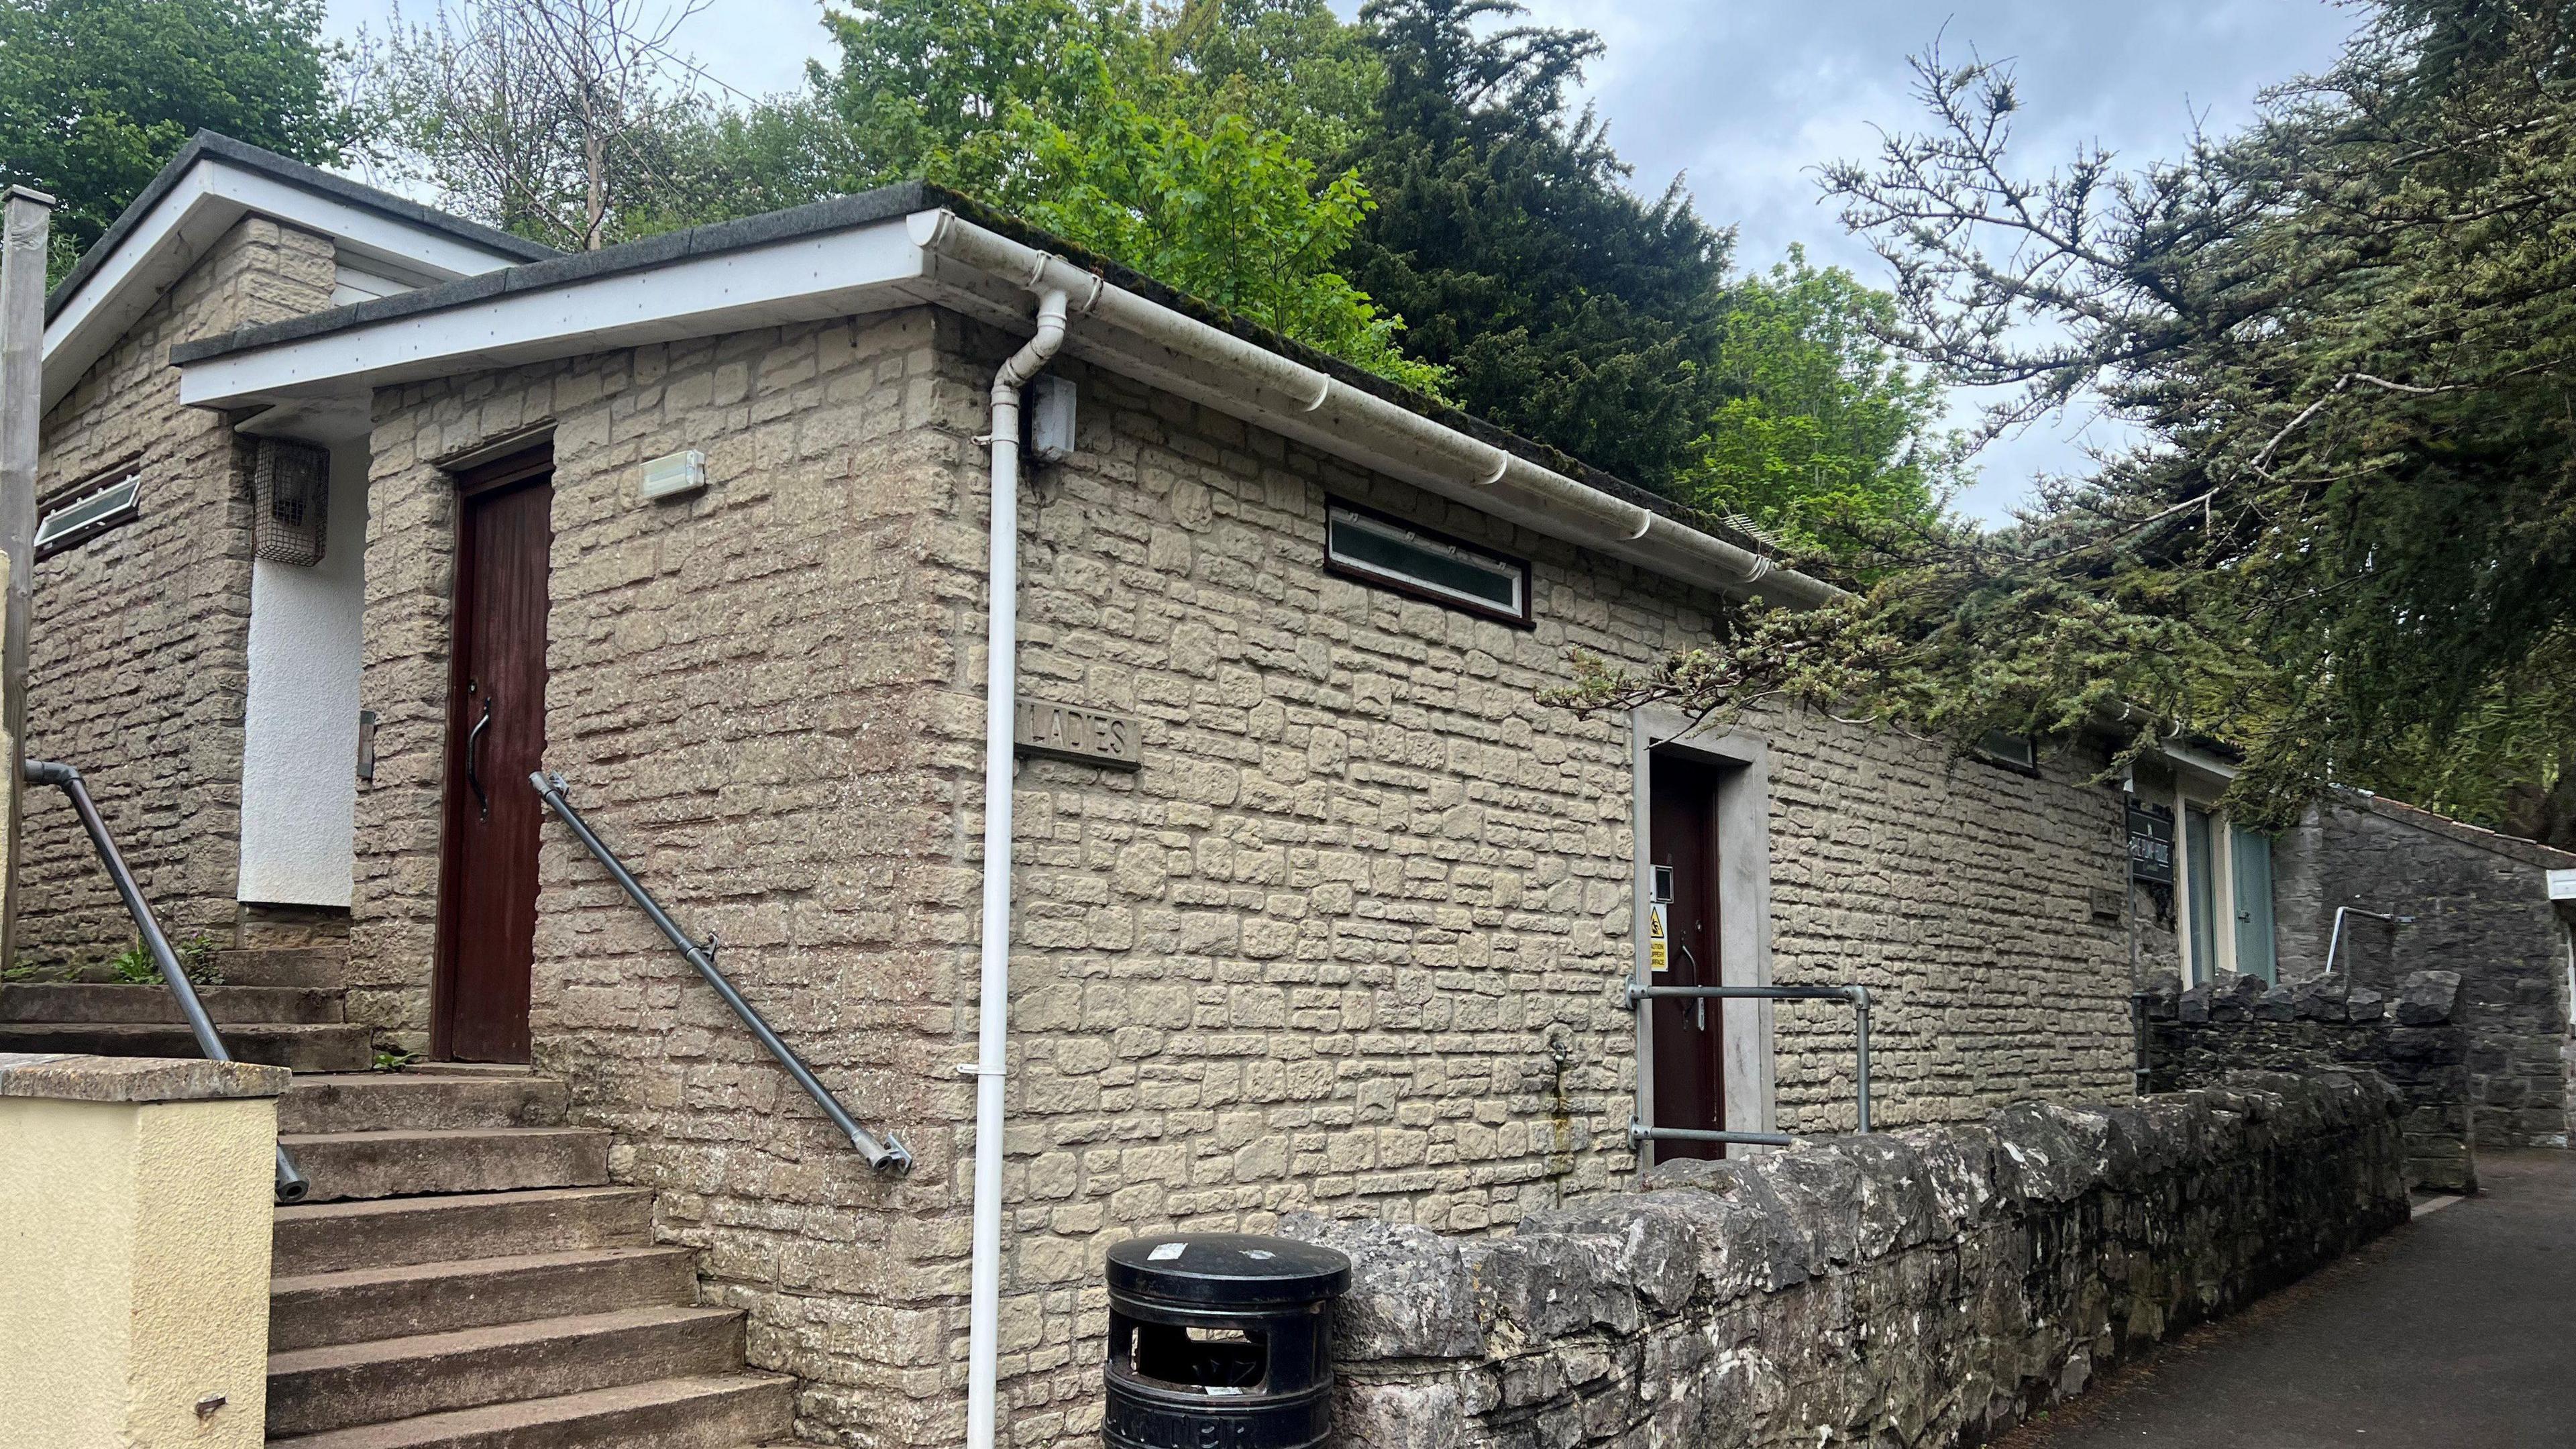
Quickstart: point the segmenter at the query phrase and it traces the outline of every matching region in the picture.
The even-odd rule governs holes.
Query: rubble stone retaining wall
[[[2453,1193],[2476,1190],[2471,1120],[2476,1082],[2469,1070],[2473,1043],[2460,972],[2438,970],[2409,972],[2394,983],[2393,995],[2336,978],[2315,978],[2268,989],[2261,978],[2231,975],[2181,991],[2169,976],[2145,993],[2151,1090],[2171,1091],[2224,1079],[2231,1071],[2260,1070],[2308,1073],[2320,1070],[2369,1071],[2388,1081],[2402,1099],[2407,1178],[2411,1184]]]
[[[2459,973],[2458,1025],[2466,1034],[2466,1062],[2478,1144],[2490,1148],[2565,1147],[2569,1130],[2566,1052],[2570,1037],[2566,920],[2547,896],[2546,871],[2576,868],[2576,855],[2471,827],[2385,799],[2351,796],[2311,814],[2275,846],[2282,978],[2323,974],[2329,949],[2336,953],[2337,974],[2387,995],[2412,973],[2431,968]],[[2335,913],[2342,907],[2400,917],[2394,923],[2348,914],[2339,943],[2334,940]]]
[[[1414,1227],[1293,1215],[1284,1230],[1352,1254],[1355,1283],[1339,1308],[1337,1440],[1344,1449],[1556,1449],[1602,1444],[1943,1446],[1980,1443],[2035,1409],[2077,1393],[2103,1369],[2192,1324],[2229,1312],[2339,1256],[2407,1218],[2397,1096],[2358,1074],[2302,1078],[2247,1074],[2219,1086],[2093,1109],[2017,1104],[1974,1124],[1818,1140],[1758,1159],[1658,1168],[1657,1188],[1527,1217],[1511,1237],[1457,1238]]]

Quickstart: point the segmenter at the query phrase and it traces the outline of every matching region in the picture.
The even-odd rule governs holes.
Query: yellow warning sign
[[[1669,952],[1666,905],[1655,903],[1650,905],[1647,938],[1650,970],[1654,972],[1669,971]]]

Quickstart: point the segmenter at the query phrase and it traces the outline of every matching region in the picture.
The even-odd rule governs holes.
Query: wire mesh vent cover
[[[254,470],[254,515],[255,555],[260,559],[302,566],[316,565],[323,559],[327,524],[329,456],[325,449],[281,439],[265,438],[259,441]]]

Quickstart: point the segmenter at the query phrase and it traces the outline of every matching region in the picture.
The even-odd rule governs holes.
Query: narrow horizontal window
[[[1529,564],[1428,531],[1338,503],[1327,507],[1327,563],[1331,570],[1421,597],[1513,623],[1531,622]]]
[[[1997,730],[1987,732],[1978,743],[1976,751],[1990,762],[2025,771],[2036,771],[2035,743],[2030,736]]]
[[[141,474],[131,472],[99,489],[47,513],[40,519],[34,540],[34,555],[40,559],[68,549],[136,516]]]

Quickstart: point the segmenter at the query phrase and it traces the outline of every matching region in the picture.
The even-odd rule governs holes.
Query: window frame
[[[1518,628],[1534,629],[1534,576],[1531,562],[1342,498],[1328,496],[1322,542],[1323,565],[1327,573]],[[1469,556],[1517,575],[1518,612],[1335,556],[1333,532],[1336,515],[1347,515],[1364,523],[1405,535],[1416,543]]]
[[[143,471],[138,460],[107,469],[61,491],[39,506],[32,544],[33,559],[40,562],[83,545],[102,535],[139,518]],[[53,521],[122,489],[125,499],[108,510],[48,538],[45,529]]]
[[[2240,883],[2237,837],[2244,832],[2231,814],[2218,808],[2216,793],[2201,795],[2179,785],[2175,791],[2176,831],[2176,947],[2185,986],[2209,983],[2220,973],[2263,975],[2245,972],[2239,949]],[[2272,897],[2267,913],[2271,934],[2271,982],[2278,985],[2279,945],[2277,869],[2265,872]],[[2206,888],[2211,940],[2205,953],[2198,947],[2195,893]],[[2194,817],[2205,822],[2205,848],[2195,848]],[[2277,839],[2266,836],[2267,852]]]
[[[2041,778],[2038,741],[2035,736],[1998,729],[1987,731],[1970,750],[1971,757],[1987,765],[2031,778]],[[2026,755],[2026,760],[1995,749],[1998,740],[2019,741],[2020,753]]]

